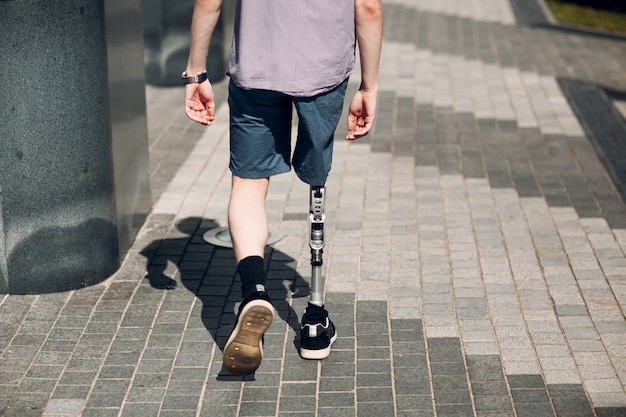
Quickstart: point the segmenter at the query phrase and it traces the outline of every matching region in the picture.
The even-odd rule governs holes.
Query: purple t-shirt
[[[294,96],[312,96],[329,91],[347,78],[353,71],[355,59],[355,23],[354,0],[238,0],[228,72],[234,83],[243,89],[263,89],[281,92]]]

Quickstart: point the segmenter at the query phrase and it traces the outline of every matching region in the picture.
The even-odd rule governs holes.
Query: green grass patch
[[[555,18],[561,23],[574,26],[582,27],[611,32],[626,34],[626,13],[622,12],[599,9],[580,5],[568,2],[564,0],[545,0],[550,8]]]

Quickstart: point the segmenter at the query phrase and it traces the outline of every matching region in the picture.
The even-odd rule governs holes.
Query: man
[[[321,239],[321,246],[311,244],[314,268],[321,266],[321,248],[323,244],[323,190],[331,165],[333,138],[342,110],[348,78],[353,71],[357,41],[361,67],[361,84],[349,107],[347,141],[368,135],[374,121],[379,84],[378,73],[382,35],[382,0],[238,0],[228,74],[230,78],[229,91],[232,188],[228,211],[228,223],[242,285],[242,300],[236,326],[224,349],[224,366],[235,375],[253,374],[262,361],[262,339],[274,316],[274,311],[264,286],[264,250],[268,236],[268,222],[264,207],[270,176],[290,171],[292,166],[300,179],[310,185],[317,205],[312,233]],[[191,120],[210,126],[215,117],[215,104],[211,84],[207,79],[205,67],[211,37],[220,14],[221,0],[196,0],[192,22],[190,56],[183,78],[186,82],[185,111]],[[330,348],[337,336],[321,300],[321,292],[312,285],[312,297],[302,319],[300,355],[307,359],[322,359],[330,355]],[[299,123],[297,143],[292,155],[290,136],[293,105],[297,111]]]

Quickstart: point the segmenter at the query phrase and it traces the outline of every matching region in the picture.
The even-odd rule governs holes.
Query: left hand
[[[375,93],[362,90],[359,90],[353,98],[349,107],[349,111],[347,123],[349,133],[346,137],[346,140],[356,140],[368,134],[374,122],[377,102],[377,94]]]

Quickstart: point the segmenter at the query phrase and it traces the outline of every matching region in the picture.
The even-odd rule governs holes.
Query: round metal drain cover
[[[231,238],[229,231],[227,227],[221,227],[209,230],[203,235],[203,240],[208,243],[217,246],[221,247],[232,248],[233,246]],[[273,244],[281,240],[284,236],[283,234],[270,230],[269,232],[268,239],[266,244],[269,245]]]

